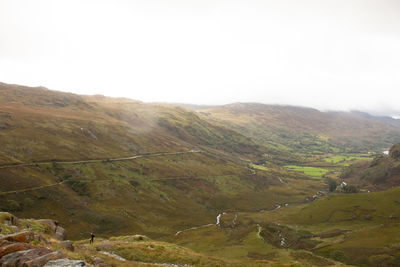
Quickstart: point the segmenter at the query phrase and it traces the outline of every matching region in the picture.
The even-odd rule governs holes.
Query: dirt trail
[[[223,178],[236,177],[236,175],[221,175],[217,176],[206,176],[188,177],[169,177],[159,178],[149,179],[152,181],[160,181],[177,180],[197,180],[213,178]]]
[[[11,168],[25,167],[30,166],[43,165],[56,163],[63,164],[77,164],[86,163],[105,162],[124,161],[147,157],[165,156],[168,155],[175,155],[191,153],[200,153],[200,150],[191,150],[189,151],[173,152],[139,155],[128,157],[121,158],[105,159],[86,160],[76,161],[62,161],[52,162],[54,161],[49,162],[31,163],[26,163],[11,165],[0,166],[0,169]],[[61,185],[68,180],[63,181],[51,184],[34,187],[10,191],[0,192],[0,195],[12,194],[17,193],[39,190],[47,187],[51,187]]]
[[[57,183],[55,183],[46,185],[35,187],[23,189],[10,191],[2,192],[0,192],[0,195],[3,195],[17,193],[25,192],[37,190],[48,187],[56,186],[60,185],[65,182],[65,180]]]
[[[226,212],[221,212],[223,213],[219,213],[216,218],[216,221],[215,225],[214,223],[205,224],[205,225],[196,226],[182,230],[179,231],[175,233],[175,236],[179,235],[180,233],[192,230],[194,230],[206,227],[213,226],[220,226],[220,219],[222,215],[227,214]]]
[[[199,153],[202,151],[198,150],[192,150],[188,151],[172,152],[159,153],[149,154],[137,155],[129,157],[112,158],[100,159],[91,159],[75,161],[49,161],[43,162],[27,163],[13,164],[0,166],[0,169],[11,168],[26,167],[31,166],[44,165],[56,163],[57,164],[79,164],[88,163],[107,162],[124,161],[147,157],[153,157],[171,155],[175,155],[191,153]]]

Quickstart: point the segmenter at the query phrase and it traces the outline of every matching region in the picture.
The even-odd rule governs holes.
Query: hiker
[[[94,238],[95,236],[93,232],[89,235],[91,235],[90,244],[94,243]]]

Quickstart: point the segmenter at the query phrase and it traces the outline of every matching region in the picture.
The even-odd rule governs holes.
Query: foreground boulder
[[[5,246],[1,247],[0,248],[0,260],[3,256],[19,251],[27,250],[35,248],[36,247],[32,245],[27,243],[12,243]]]
[[[26,250],[11,253],[3,257],[0,261],[1,266],[4,267],[20,267],[24,266],[25,263],[32,260],[32,259],[37,258],[50,253],[52,252],[50,249],[46,248],[36,248],[32,249]]]
[[[55,233],[58,226],[58,222],[54,220],[50,219],[40,219],[35,221],[37,221],[37,222],[50,228],[51,232]]]
[[[4,247],[12,243],[13,242],[10,242],[6,240],[0,240],[0,247]]]
[[[0,232],[5,229],[4,233],[13,233],[5,235],[0,234],[0,267],[44,267],[42,266],[64,267],[92,266],[83,261],[67,259],[65,255],[60,251],[55,251],[46,246],[55,247],[52,245],[60,246],[71,251],[75,249],[72,241],[66,240],[66,230],[58,225],[57,221],[49,219],[35,220],[29,220],[19,219],[13,215],[7,212],[0,212]],[[101,258],[98,265],[96,262],[96,267],[108,266],[103,264]]]
[[[12,242],[29,242],[33,240],[34,239],[34,235],[33,232],[29,231],[24,231],[22,232],[16,233],[14,234],[6,235],[0,238],[0,242],[2,240],[6,240]]]
[[[69,240],[64,240],[66,241],[61,241],[60,244],[61,246],[70,251],[74,251],[74,249],[73,242]]]
[[[63,227],[59,226],[57,221],[49,219],[41,219],[36,221],[38,222],[48,227],[50,227],[49,228],[53,234],[53,237],[61,241],[66,239],[66,231]]]
[[[66,230],[63,228],[59,226],[58,226],[53,236],[55,239],[56,237],[56,239],[61,241],[66,239]]]
[[[58,251],[54,251],[56,252],[52,252],[39,257],[37,257],[28,261],[26,261],[23,265],[23,267],[35,267],[44,266],[48,262],[54,260],[65,258],[65,257],[62,252]]]
[[[44,265],[44,267],[73,267],[90,266],[83,261],[75,260],[63,259],[59,259],[57,260],[53,260]]]
[[[6,212],[0,212],[0,223],[5,224],[9,226],[17,226],[19,225],[19,221],[17,217],[10,213]]]

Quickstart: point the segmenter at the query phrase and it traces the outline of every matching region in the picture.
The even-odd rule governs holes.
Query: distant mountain
[[[182,107],[190,110],[194,110],[196,111],[200,110],[209,109],[217,106],[215,105],[199,105],[195,104],[179,103],[169,103],[169,104]]]
[[[204,120],[227,127],[250,137],[259,144],[267,147],[276,152],[283,151],[301,153],[319,153],[358,152],[379,151],[390,146],[395,143],[400,142],[400,124],[397,120],[386,117],[376,117],[365,113],[355,112],[322,112],[316,109],[291,106],[269,105],[254,103],[236,103],[231,105],[220,106],[204,110],[198,112]]]
[[[67,160],[72,159],[99,158],[126,156],[138,153],[149,153],[163,151],[187,150],[197,148],[216,150],[221,153],[230,153],[247,154],[251,156],[264,153],[264,149],[249,138],[222,126],[215,125],[202,119],[195,113],[176,106],[161,104],[145,104],[141,102],[122,98],[110,98],[102,96],[83,96],[49,90],[41,87],[36,88],[0,83],[0,163],[6,163],[13,159],[17,161],[39,161],[57,159]]]
[[[397,127],[400,127],[400,121],[399,119],[395,119],[389,116],[375,116],[365,112],[359,111],[351,111],[350,113],[357,116],[371,120],[373,120],[390,124]]]

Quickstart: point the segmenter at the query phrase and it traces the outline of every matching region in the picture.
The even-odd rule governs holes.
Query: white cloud
[[[289,0],[275,1],[163,0],[129,1],[47,0],[40,1],[0,0],[0,81],[31,85],[41,85],[54,89],[86,94],[100,93],[112,96],[123,96],[146,101],[181,102],[217,104],[239,101],[292,104],[328,109],[370,109],[389,106],[399,109],[397,102],[400,83],[400,34],[398,30],[400,25],[400,1],[339,0],[333,1]]]

